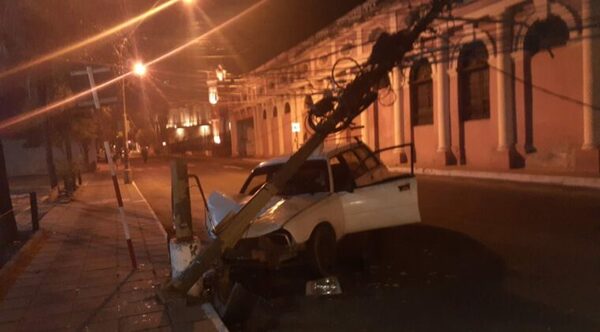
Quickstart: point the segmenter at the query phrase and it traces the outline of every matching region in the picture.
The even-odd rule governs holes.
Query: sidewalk
[[[529,173],[516,170],[510,171],[492,171],[470,170],[465,170],[453,168],[442,169],[430,168],[423,168],[415,167],[414,174],[439,176],[458,177],[493,180],[519,182],[561,186],[600,189],[600,178],[596,176],[576,176],[560,174],[541,174]],[[390,167],[390,171],[406,173],[410,171],[410,167]]]
[[[170,268],[165,233],[144,199],[134,185],[121,185],[125,208],[138,263],[138,270],[132,270],[122,227],[119,221],[111,180],[108,172],[99,172],[88,177],[86,184],[77,191],[72,202],[58,205],[49,211],[40,222],[41,230],[12,263],[10,271],[0,270],[0,331],[36,331],[67,330],[100,331],[132,331],[150,329],[170,331],[217,331],[200,306],[172,308],[163,307],[155,298],[155,289],[169,277]]]

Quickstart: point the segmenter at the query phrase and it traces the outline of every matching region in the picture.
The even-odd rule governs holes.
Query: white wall
[[[7,172],[9,177],[32,175],[47,175],[46,158],[46,151],[44,146],[33,148],[28,148],[22,147],[26,140],[16,140],[4,139],[3,143]],[[66,159],[63,149],[54,147],[54,159],[57,170]],[[83,152],[79,143],[73,142],[72,146],[73,160],[78,161],[83,161]],[[96,162],[96,151],[95,144],[91,143],[88,155],[90,162]]]

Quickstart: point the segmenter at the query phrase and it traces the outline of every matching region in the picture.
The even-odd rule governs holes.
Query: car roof
[[[355,147],[361,145],[365,145],[361,142],[354,142],[352,143],[339,144],[332,147],[326,147],[319,150],[314,151],[308,159],[309,160],[327,160],[331,157],[341,152]],[[260,163],[257,167],[262,167],[282,164],[288,161],[291,155],[288,154],[269,159]]]

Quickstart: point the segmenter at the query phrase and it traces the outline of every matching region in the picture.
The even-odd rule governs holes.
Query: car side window
[[[363,163],[362,164],[357,155],[351,150],[349,150],[342,153],[341,156],[349,170],[351,175],[354,179],[358,178],[367,172],[368,170]]]
[[[330,165],[331,167],[334,186],[334,191],[337,192],[348,191],[352,191],[355,186],[354,180],[350,171],[346,163],[338,157],[334,157],[330,159]]]
[[[369,170],[372,170],[376,168],[379,164],[379,163],[372,153],[368,151],[365,147],[361,146],[358,147],[354,149],[354,150],[360,161],[360,162],[364,163],[365,167]]]
[[[242,191],[243,194],[253,195],[258,189],[267,182],[268,178],[268,174],[258,174],[254,175],[249,178],[249,182],[245,185]]]

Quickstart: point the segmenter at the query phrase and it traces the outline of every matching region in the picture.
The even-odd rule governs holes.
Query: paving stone
[[[145,330],[147,329],[156,328],[164,326],[169,326],[170,323],[167,314],[164,312],[157,312],[153,313],[139,315],[121,318],[119,321],[119,329],[124,332]]]
[[[70,325],[70,314],[57,314],[56,315],[39,317],[40,316],[28,316],[19,326],[19,331],[42,331],[59,330],[63,330],[67,329]]]
[[[81,330],[83,331],[90,332],[99,332],[118,331],[119,329],[119,321],[117,320],[110,320],[112,321],[92,322],[84,325]]]
[[[92,297],[103,296],[107,296],[112,295],[117,292],[117,287],[113,286],[95,286],[91,287],[83,287],[79,288],[78,297],[81,298]]]
[[[0,331],[5,332],[14,332],[18,331],[18,328],[19,324],[15,322],[11,322],[13,323],[0,323]]]
[[[24,317],[26,312],[26,308],[20,308],[16,309],[8,309],[0,310],[0,323],[4,323],[15,322],[20,320]]]
[[[172,326],[166,308],[156,300],[155,289],[170,276],[170,267],[166,239],[144,202],[128,204],[126,216],[129,223],[138,262],[138,269],[132,270],[128,251],[115,205],[113,189],[109,177],[97,175],[89,184],[76,192],[74,200],[67,204],[57,205],[44,216],[43,225],[49,235],[40,250],[15,283],[9,288],[5,298],[0,304],[0,332],[18,329],[25,331],[69,330],[98,331],[133,331],[147,329],[162,331],[193,330],[195,319],[205,319],[197,308],[187,308],[177,314],[177,324]],[[140,201],[137,191],[123,185],[123,197],[130,202]]]
[[[22,297],[18,298],[15,298],[1,301],[0,304],[0,311],[3,310],[18,309],[26,307],[30,304],[31,300],[31,298],[27,297]]]
[[[29,317],[31,316],[40,317],[50,316],[60,314],[70,313],[72,308],[72,303],[68,302],[54,301],[55,302],[40,304],[42,305],[34,304],[30,305],[32,306],[27,307],[26,316]]]
[[[27,286],[23,287],[12,287],[7,293],[4,297],[4,301],[6,301],[15,298],[26,297],[30,297],[34,295],[36,293],[37,289],[36,287],[32,287]]]
[[[74,300],[73,305],[72,312],[77,312],[95,310],[100,310],[101,308],[109,305],[110,298],[107,296],[98,296],[96,297],[78,298]]]

